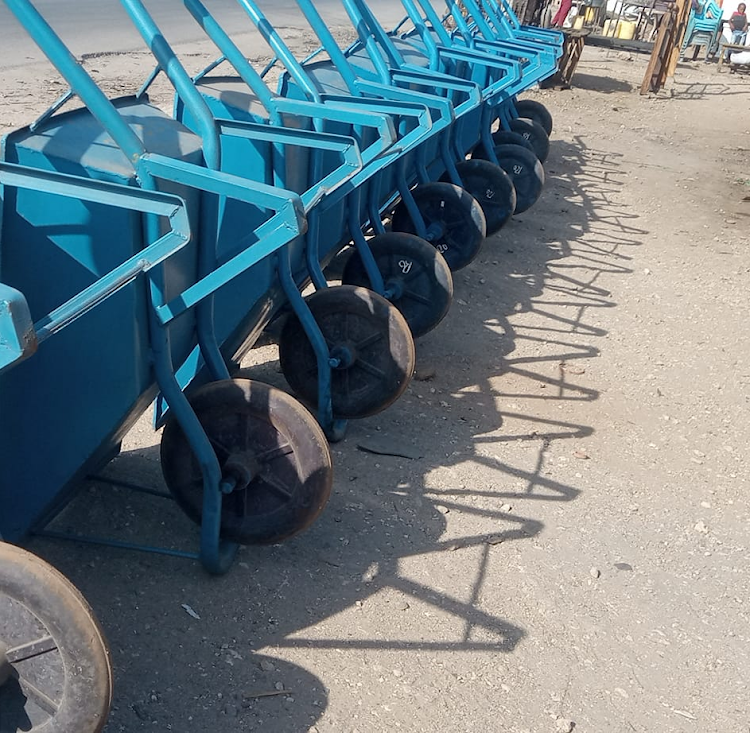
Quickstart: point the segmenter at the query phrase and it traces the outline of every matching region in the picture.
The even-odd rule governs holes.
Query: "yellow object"
[[[580,30],[583,28],[584,20],[584,16],[580,15],[578,15],[575,19],[573,26],[574,31],[575,30]]]
[[[636,29],[636,23],[629,21],[620,21],[619,26],[616,34],[619,39],[628,40],[632,40],[634,37]]]
[[[586,7],[584,17],[584,23],[592,23],[595,19],[597,8],[591,7]]]
[[[620,26],[620,22],[613,19],[609,19],[605,21],[603,28],[603,35],[606,37],[613,37],[617,36],[617,32]]]

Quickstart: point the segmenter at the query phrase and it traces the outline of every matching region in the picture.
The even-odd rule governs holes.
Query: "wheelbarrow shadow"
[[[534,631],[482,605],[481,596],[491,578],[493,558],[504,557],[513,542],[534,538],[544,531],[545,505],[567,505],[580,495],[581,488],[549,476],[549,455],[558,445],[593,435],[596,428],[552,415],[551,408],[599,399],[576,365],[597,355],[605,333],[597,312],[617,305],[602,279],[631,273],[629,250],[644,238],[636,215],[615,202],[622,184],[619,157],[588,149],[581,139],[554,140],[547,167],[548,186],[534,210],[518,216],[487,245],[475,263],[455,276],[455,304],[444,325],[418,342],[418,376],[402,399],[387,412],[351,426],[347,440],[332,447],[336,473],[334,493],[325,512],[308,531],[279,546],[245,548],[232,572],[221,578],[206,577],[197,565],[177,559],[37,540],[33,548],[53,561],[80,587],[100,617],[112,646],[118,694],[108,730],[145,730],[168,722],[174,730],[238,729],[282,719],[284,730],[307,730],[326,709],[328,675],[342,653],[366,663],[368,651],[409,653],[458,651],[511,654]],[[196,537],[196,528],[169,502],[91,483],[58,521],[62,525],[180,547]],[[134,444],[107,468],[108,475],[159,489],[162,485],[155,437],[141,425]],[[249,356],[258,378],[284,387],[273,345]],[[348,612],[345,633],[334,619]],[[420,572],[427,555],[436,572]]]

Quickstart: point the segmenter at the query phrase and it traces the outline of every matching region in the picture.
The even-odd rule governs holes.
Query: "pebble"
[[[513,507],[509,504],[504,504],[500,507],[500,511],[504,513],[508,513],[511,512]]]
[[[449,513],[450,509],[449,508],[442,505],[437,505],[436,508],[438,512],[445,515]]]
[[[694,527],[695,531],[704,534],[708,534],[709,530],[707,526],[703,520],[701,520],[696,523]]]
[[[274,664],[267,660],[260,661],[260,667],[262,671],[269,672],[273,672],[277,669]]]
[[[601,576],[601,572],[598,568],[594,567],[592,567],[589,572],[592,578],[597,579]]]
[[[284,690],[284,686],[282,682],[280,681],[278,682],[276,682],[274,686],[276,691],[282,691]]]
[[[418,381],[429,381],[435,378],[437,374],[437,370],[433,366],[429,365],[418,365],[414,375],[414,379]]]
[[[564,718],[558,718],[555,723],[555,730],[559,733],[571,733],[575,727],[575,723],[571,720]]]

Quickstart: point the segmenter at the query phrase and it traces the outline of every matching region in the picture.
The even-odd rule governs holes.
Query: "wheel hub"
[[[404,283],[402,278],[396,277],[390,277],[385,284],[386,291],[388,294],[388,299],[391,301],[397,301],[404,296]]]
[[[224,463],[223,470],[224,476],[234,479],[235,484],[234,491],[240,491],[246,489],[260,473],[260,466],[254,452],[250,450],[246,450],[241,452],[233,452]]]
[[[331,350],[331,357],[337,360],[338,364],[335,369],[341,370],[350,368],[357,360],[357,353],[355,344],[350,342],[346,342],[335,345]]]
[[[438,241],[442,239],[446,233],[446,228],[443,222],[433,220],[427,228],[425,239],[431,242]]]
[[[6,683],[12,672],[13,668],[7,656],[7,646],[0,640],[0,688]]]

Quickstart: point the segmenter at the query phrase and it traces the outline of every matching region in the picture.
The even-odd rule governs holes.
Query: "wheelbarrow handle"
[[[468,63],[475,67],[481,66],[487,69],[493,69],[503,71],[503,76],[490,84],[482,91],[485,99],[505,89],[521,80],[523,72],[521,66],[516,62],[477,50],[452,48],[444,46],[437,46],[438,56],[442,59],[448,59],[454,61],[460,61]]]
[[[361,97],[326,95],[321,98],[325,104],[334,103],[345,111],[346,115],[351,114],[350,110],[373,110],[386,115],[390,121],[394,117],[414,119],[416,126],[398,139],[398,147],[402,153],[421,143],[432,128],[432,122],[429,109],[426,105],[407,102]],[[368,116],[373,113],[369,111],[364,115]]]
[[[387,101],[401,101],[423,103],[430,113],[432,129],[436,131],[443,129],[455,119],[454,107],[450,100],[439,96],[397,86],[361,79],[357,81],[357,90],[365,94],[373,95]],[[424,85],[424,81],[420,80],[416,83]]]
[[[16,188],[22,188],[154,215],[167,219],[169,231],[32,325],[28,304],[21,292],[0,283],[0,372],[33,354],[40,343],[61,330],[130,283],[139,275],[151,269],[183,248],[190,240],[190,225],[184,202],[177,196],[53,172],[43,171],[7,163],[0,163],[0,185]]]
[[[353,105],[345,106],[327,97],[321,99],[321,103],[310,102],[279,97],[274,100],[274,106],[279,112],[308,117],[317,120],[346,123],[367,128],[374,128],[378,134],[378,139],[364,148],[360,146],[360,152],[363,165],[370,162],[378,157],[396,142],[397,136],[392,118],[385,113],[379,114],[374,111],[365,111]]]
[[[354,138],[341,135],[267,125],[267,124],[243,122],[225,119],[217,119],[216,124],[221,137],[243,138],[252,141],[264,141],[276,144],[288,145],[338,153],[342,161],[340,165],[317,182],[313,188],[309,189],[300,195],[304,211],[307,212],[323,198],[345,183],[362,169],[362,161],[357,143]]]
[[[243,272],[280,249],[296,237],[305,233],[307,222],[300,197],[293,192],[259,183],[248,181],[241,177],[204,168],[156,154],[147,154],[139,160],[147,175],[157,179],[168,180],[212,194],[226,196],[276,213],[254,231],[254,237],[256,241],[191,285],[171,301],[156,307],[156,314],[162,324],[166,325],[218,290]]]
[[[409,68],[408,71],[396,70],[392,71],[392,77],[396,82],[415,83],[432,88],[463,92],[467,95],[467,99],[459,104],[455,105],[455,115],[459,116],[471,109],[478,107],[482,101],[482,92],[478,85],[472,81],[461,80],[449,75],[434,71],[426,71],[420,68]]]

